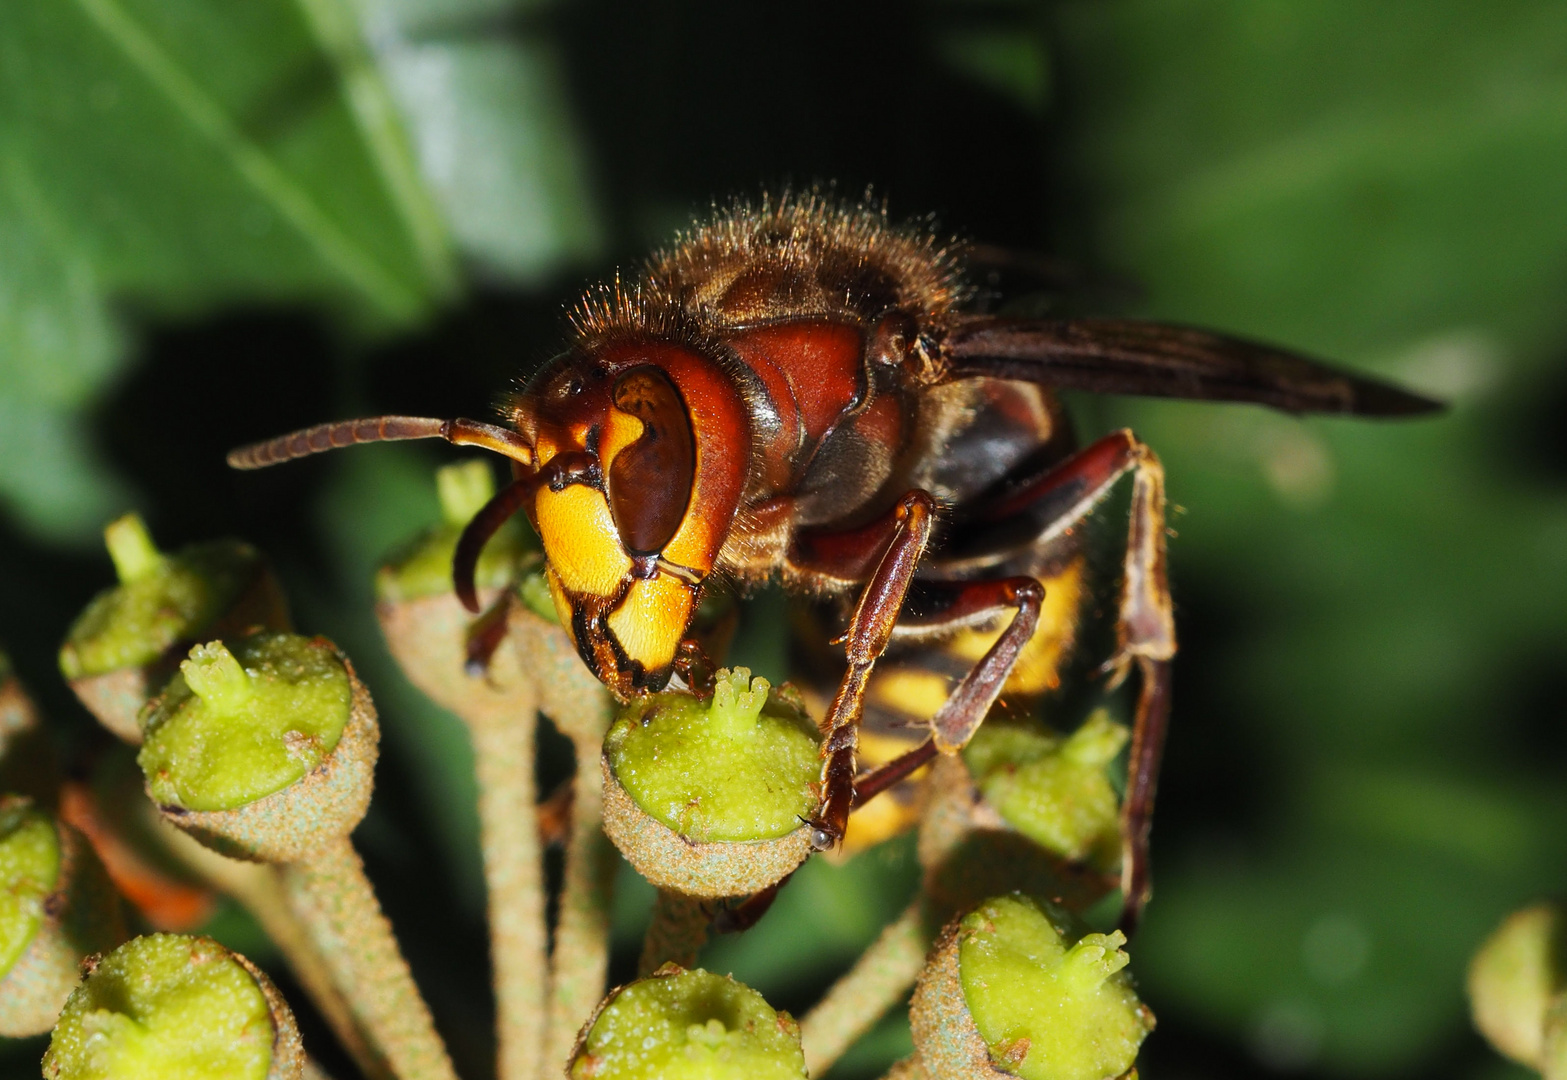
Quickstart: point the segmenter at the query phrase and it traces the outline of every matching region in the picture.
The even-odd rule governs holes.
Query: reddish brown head
[[[742,398],[722,369],[705,353],[683,343],[650,338],[616,341],[564,355],[540,373],[514,403],[510,416],[521,438],[533,448],[538,472],[529,514],[545,546],[547,580],[559,615],[586,663],[621,698],[666,683],[700,595],[737,510],[749,462],[749,428]]]

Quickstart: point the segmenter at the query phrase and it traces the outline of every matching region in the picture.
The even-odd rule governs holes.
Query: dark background
[[[114,514],[136,507],[167,546],[233,533],[260,544],[279,564],[302,627],[336,637],[368,675],[388,729],[376,801],[357,838],[466,1076],[483,1076],[488,1028],[482,900],[468,751],[459,725],[422,702],[389,664],[369,612],[370,576],[381,555],[437,515],[429,469],[451,454],[389,446],[239,477],[221,459],[233,444],[327,418],[378,411],[479,415],[562,339],[561,311],[584,285],[636,260],[717,198],[821,181],[887,198],[896,217],[932,214],[946,232],[1063,259],[1084,277],[1075,299],[1277,341],[1407,383],[1453,403],[1439,420],[1385,425],[1287,417],[1251,408],[1103,399],[1074,403],[1094,428],[1130,423],[1164,458],[1174,505],[1171,563],[1183,645],[1156,840],[1158,891],[1131,965],[1161,1022],[1142,1059],[1147,1078],[1249,1076],[1501,1077],[1511,1072],[1469,1032],[1461,990],[1466,956],[1506,911],[1563,885],[1567,839],[1562,692],[1567,688],[1567,355],[1567,8],[1536,2],[1241,0],[770,5],[481,0],[329,0],[340,34],[285,0],[120,0],[104,5],[18,0],[0,10],[0,637],[76,763],[95,752],[95,732],[56,674],[53,653],[77,610],[112,577],[96,533]],[[914,871],[897,845],[838,868],[812,863],[755,932],[712,949],[705,960],[801,1010],[901,906]],[[833,1075],[873,1076],[907,1045],[906,1025],[885,1023]],[[755,666],[781,675],[765,601],[745,637]],[[273,954],[231,910],[213,931],[261,960]],[[647,894],[623,875],[621,939],[631,949]],[[34,1075],[40,1041],[7,1047],[8,1075]]]

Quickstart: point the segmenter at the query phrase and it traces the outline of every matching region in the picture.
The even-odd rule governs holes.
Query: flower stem
[[[602,791],[597,774],[598,741],[575,739],[577,766],[573,782],[571,827],[565,855],[563,880],[551,965],[549,1014],[544,1054],[545,1070],[561,1068],[570,1056],[580,1029],[596,1008],[606,989],[609,948],[610,908],[614,866],[613,849],[602,830]]]
[[[303,990],[361,1072],[373,1080],[394,1080],[387,1061],[370,1047],[347,1001],[334,984],[332,971],[306,929],[289,905],[277,866],[232,859],[216,853],[161,819],[156,819],[156,833],[180,861],[212,887],[232,898],[255,919],[272,942],[277,946]]]
[[[801,1040],[808,1074],[818,1077],[909,991],[916,981],[925,962],[930,943],[921,903],[916,900],[897,920],[885,927],[878,939],[801,1020]]]
[[[473,620],[453,596],[445,594],[380,604],[377,613],[393,653],[409,679],[438,704],[456,714],[467,728],[474,752],[496,1008],[497,1080],[535,1080],[543,1070],[547,989],[546,896],[536,809],[535,752],[540,686],[523,650],[510,643],[494,652],[481,675],[466,670],[466,644]],[[464,512],[450,503],[478,497],[474,479],[487,473],[441,470],[442,500],[448,512]],[[491,610],[505,619],[507,607]]]
[[[283,886],[291,907],[308,928],[316,946],[333,973],[333,981],[346,995],[356,1019],[400,1080],[456,1080],[456,1074],[386,918],[365,875],[362,862],[346,836],[326,845],[310,858],[283,867]]]
[[[542,851],[535,810],[534,744],[537,725],[536,695],[525,677],[509,684],[504,709],[464,710],[474,750],[479,793],[479,818],[487,890],[492,963],[497,1012],[498,1080],[533,1080],[541,1074],[546,1002],[546,933]]]
[[[649,975],[664,963],[672,962],[687,968],[694,967],[698,952],[707,939],[710,919],[701,899],[661,889],[658,893],[652,921],[646,934],[638,968],[639,977]]]

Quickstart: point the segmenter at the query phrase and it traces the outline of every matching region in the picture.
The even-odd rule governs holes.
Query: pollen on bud
[[[281,996],[260,969],[210,939],[168,933],[136,938],[98,960],[65,1005],[42,1063],[45,1080],[160,1080],[173,1077],[222,1077],[234,1080],[298,1080],[305,1060],[294,1018]]]
[[[798,1026],[789,1014],[773,1010],[758,992],[730,978],[668,964],[651,975],[612,992],[583,1031],[568,1071],[571,1080],[803,1080],[806,1074]]]

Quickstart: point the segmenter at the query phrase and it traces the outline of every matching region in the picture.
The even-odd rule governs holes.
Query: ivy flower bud
[[[284,630],[289,626],[286,602],[274,576],[256,549],[239,541],[223,540],[194,545],[170,556],[157,550],[139,516],[130,513],[107,526],[104,536],[121,583],[95,597],[73,624],[59,653],[60,669],[84,705],[117,736],[135,744],[142,738],[135,718],[149,695],[169,676],[171,658],[195,640],[262,627]]]
[[[91,847],[78,832],[34,806],[28,798],[7,796],[0,800],[0,1035],[15,1037],[37,1035],[49,1030],[79,978],[79,964],[84,956],[117,943],[124,935],[118,899]]]
[[[209,939],[170,934],[156,934],[135,939],[87,965],[87,976],[67,1001],[42,1062],[46,1080],[241,1080],[299,1080],[304,1067],[304,1053],[293,1015],[271,981],[250,962]]]
[[[457,543],[466,525],[496,492],[490,463],[477,459],[439,468],[436,474],[436,487],[443,520],[398,550],[376,574],[377,601],[387,604],[453,594],[452,565]],[[475,570],[475,582],[481,592],[508,587],[524,570],[540,561],[536,544],[529,543],[532,537],[515,523],[508,523],[485,545]]]
[[[751,894],[781,879],[799,865],[811,851],[807,817],[816,809],[820,734],[791,689],[772,690],[767,682],[741,668],[719,672],[712,698],[706,702],[682,691],[650,695],[627,706],[604,739],[605,830],[633,866],[654,885],[690,896],[727,897]]]
[[[1081,933],[1065,911],[1016,894],[990,900],[945,929],[916,991],[910,1014],[919,1056],[930,1075],[956,1080],[1016,1076],[1031,1080],[1109,1080],[1130,1070],[1143,1040],[1154,1025],[1153,1014],[1139,1000],[1124,969],[1128,961],[1122,934]]]
[[[610,993],[583,1031],[567,1073],[574,1080],[803,1080],[806,1074],[798,1026],[788,1013],[774,1011],[759,993],[732,979],[667,963],[655,973]]]
[[[1071,861],[1088,861],[1100,869],[1114,869],[1119,863],[1121,848],[1118,799],[1106,771],[1130,738],[1128,728],[1110,720],[1106,710],[1096,710],[1072,735],[1062,739],[1033,724],[997,722],[982,726],[963,754],[979,789],[1005,822],[1055,856]]]
[[[1540,903],[1509,915],[1481,946],[1469,966],[1468,991],[1475,1026],[1500,1054],[1538,1070],[1544,1066],[1546,1022],[1554,1001],[1567,987],[1567,948],[1562,910],[1556,904]]]
[[[346,836],[363,817],[370,798],[379,733],[371,698],[343,655],[325,639],[264,632],[228,643],[217,641],[195,647],[161,695],[148,704],[142,722],[147,736],[138,756],[150,796],[169,820],[223,854],[267,861],[293,861],[312,854],[328,842]]]

